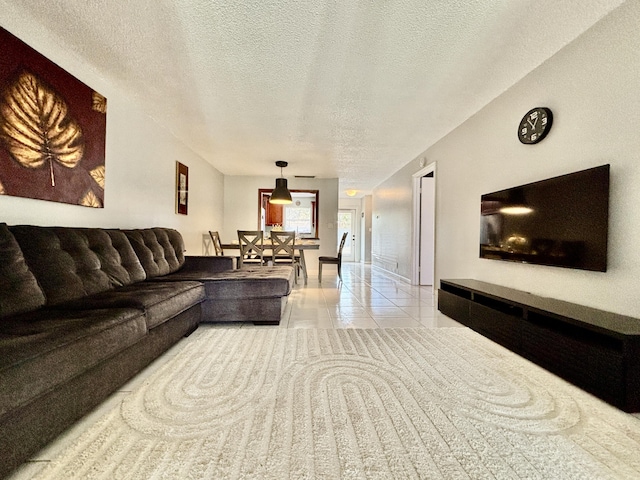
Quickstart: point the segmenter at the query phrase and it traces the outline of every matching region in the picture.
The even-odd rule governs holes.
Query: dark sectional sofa
[[[255,323],[278,324],[293,285],[294,275],[292,267],[270,267],[236,270],[231,257],[185,257],[183,239],[176,230],[164,228],[129,230],[59,227],[11,226],[0,223],[0,477],[5,476],[130,379],[184,336],[189,335],[203,321],[251,321]]]

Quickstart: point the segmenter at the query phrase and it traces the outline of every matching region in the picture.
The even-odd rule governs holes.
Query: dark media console
[[[509,288],[474,280],[442,280],[438,294],[438,310],[450,317],[613,405],[628,412],[640,412],[640,319],[620,315],[545,297],[538,296]]]

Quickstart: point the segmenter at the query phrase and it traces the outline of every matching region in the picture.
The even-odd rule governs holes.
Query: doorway
[[[338,216],[338,242],[346,231],[348,233],[342,253],[342,260],[346,262],[355,262],[355,236],[356,228],[355,224],[356,220],[356,209],[339,209]]]
[[[434,278],[434,260],[435,224],[435,212],[433,207],[435,203],[435,185],[433,172],[431,172],[420,178],[421,182],[421,201],[420,224],[419,285],[433,286]]]
[[[413,198],[414,202],[413,221],[413,240],[412,284],[434,286],[435,282],[435,225],[436,203],[436,167],[434,162],[413,175]]]

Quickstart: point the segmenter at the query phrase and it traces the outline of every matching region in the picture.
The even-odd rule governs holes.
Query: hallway
[[[310,271],[308,285],[297,284],[290,296],[283,320],[278,328],[382,328],[405,327],[461,327],[460,324],[440,313],[437,309],[431,287],[413,286],[392,275],[386,274],[383,270],[359,263],[342,263],[344,283],[339,284],[336,269],[327,267],[323,271],[323,283],[318,282],[317,271]]]

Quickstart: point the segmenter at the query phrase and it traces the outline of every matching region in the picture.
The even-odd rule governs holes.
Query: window
[[[305,238],[318,238],[318,220],[319,190],[300,190],[290,189],[293,201],[293,203],[286,205],[270,204],[268,201],[271,195],[272,189],[258,189],[258,228],[264,231],[268,235],[273,228],[275,228],[297,232],[300,237]]]
[[[311,207],[285,206],[284,225],[284,229],[288,231],[295,231],[299,234],[312,234],[312,211]]]

